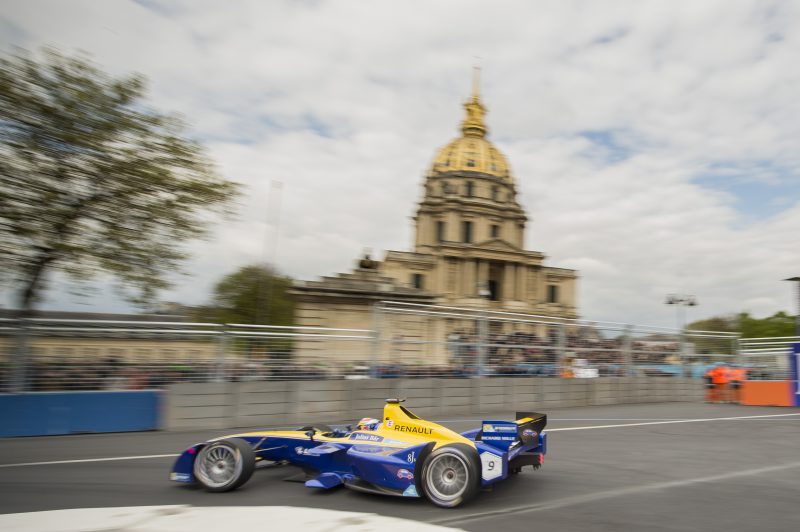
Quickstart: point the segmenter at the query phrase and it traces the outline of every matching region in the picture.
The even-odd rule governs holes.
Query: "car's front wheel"
[[[423,490],[428,499],[438,506],[448,508],[455,507],[468,501],[476,495],[480,487],[480,467],[476,452],[472,449],[465,445],[454,444],[442,447],[434,451],[427,456],[423,465],[421,482]]]
[[[252,475],[255,468],[255,454],[251,446],[244,440],[236,438],[232,438],[214,442],[201,449],[195,460],[193,470],[196,480],[209,491],[216,492],[223,492],[235,489],[245,483]]]

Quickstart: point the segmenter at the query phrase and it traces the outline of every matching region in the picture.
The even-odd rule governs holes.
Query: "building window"
[[[491,225],[491,237],[494,238],[499,238],[500,234],[500,226],[498,225],[493,225],[495,224]]]
[[[493,201],[497,201],[498,197],[498,187],[496,186],[492,186],[491,193],[491,198]]]
[[[499,301],[499,290],[498,281],[490,279],[488,282],[489,298],[492,301]]]
[[[474,167],[475,165],[475,164],[474,160],[470,159],[468,159],[466,164],[468,168],[469,167]]]
[[[472,221],[463,221],[462,224],[462,243],[472,243]]]
[[[470,181],[466,181],[466,197],[473,197],[474,191],[474,183]]]
[[[443,221],[437,221],[436,224],[436,233],[437,241],[440,242],[444,242],[445,240],[445,222]]]
[[[419,289],[423,289],[424,287],[424,274],[414,273],[412,275],[412,284],[414,288]]]
[[[548,285],[547,298],[547,303],[558,303],[558,285]]]
[[[445,181],[443,181],[441,187],[442,185],[442,195],[445,195],[449,193],[449,186],[447,182]]]

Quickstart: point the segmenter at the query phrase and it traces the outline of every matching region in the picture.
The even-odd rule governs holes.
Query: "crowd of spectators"
[[[184,382],[212,382],[218,380],[240,382],[262,380],[302,380],[328,378],[329,373],[315,365],[292,364],[282,361],[278,363],[262,363],[231,361],[221,366],[214,362],[201,361],[187,362],[136,363],[110,358],[96,360],[80,359],[49,358],[32,361],[25,369],[25,391],[71,391],[160,389],[170,384]],[[8,367],[0,365],[0,393],[10,391],[12,374]]]
[[[557,331],[552,331],[546,336],[540,336],[533,333],[517,331],[509,333],[493,333],[488,335],[484,363],[496,374],[545,374],[557,371],[555,367],[559,360],[563,364],[578,360],[589,366],[598,368],[600,375],[621,375],[625,373],[626,349],[630,350],[631,364],[666,364],[674,362],[680,351],[680,343],[670,339],[634,341],[626,348],[624,336],[604,338],[596,334],[569,333],[560,339]],[[479,355],[479,340],[475,333],[458,330],[448,336],[447,343],[451,364],[458,367],[469,367],[477,364]]]
[[[545,337],[522,331],[489,334],[482,368],[479,359],[479,343],[477,333],[458,329],[446,338],[447,365],[426,364],[420,361],[413,362],[402,353],[402,340],[395,342],[396,357],[392,363],[372,366],[366,364],[297,362],[286,359],[228,360],[222,367],[214,360],[194,361],[133,362],[113,357],[97,359],[48,357],[34,359],[26,369],[26,389],[33,391],[78,390],[130,390],[162,388],[172,383],[186,382],[288,380],[335,378],[460,377],[474,376],[481,371],[486,375],[525,375],[554,376],[563,375],[562,368],[576,361],[598,370],[600,376],[625,374],[625,338],[603,338],[597,335],[567,334],[562,340],[555,331]],[[633,364],[669,364],[679,352],[679,343],[668,341],[633,341],[629,347]],[[0,365],[0,391],[7,391],[11,377],[8,367]]]

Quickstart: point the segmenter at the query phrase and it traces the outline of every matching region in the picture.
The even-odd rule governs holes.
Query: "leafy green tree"
[[[781,311],[771,316],[761,319],[752,317],[749,313],[745,312],[734,315],[722,316],[696,321],[690,324],[688,328],[694,330],[717,331],[739,333],[744,338],[777,337],[795,336],[795,318],[785,312]]]
[[[787,337],[794,336],[795,332],[795,318],[787,313],[781,311],[771,316],[761,319],[753,318],[747,313],[742,313],[738,315],[739,330],[744,338],[779,337]]]
[[[231,323],[290,326],[294,324],[294,303],[287,293],[292,285],[292,279],[278,274],[274,269],[261,265],[247,265],[231,274],[227,275],[216,284],[212,304],[201,310],[200,318],[225,323]]]
[[[176,117],[150,108],[145,101],[145,80],[139,74],[116,79],[100,71],[84,56],[68,57],[48,48],[42,52],[40,60],[26,53],[0,58],[0,276],[19,292],[17,303],[23,314],[32,309],[44,289],[47,275],[57,269],[80,281],[102,271],[118,278],[129,299],[140,304],[151,303],[157,291],[169,285],[168,278],[187,256],[180,244],[205,235],[209,219],[207,210],[224,211],[239,192],[237,185],[218,176],[200,144],[186,136],[184,124]]]

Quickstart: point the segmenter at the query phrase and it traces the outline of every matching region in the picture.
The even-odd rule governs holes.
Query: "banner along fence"
[[[570,320],[490,310],[404,304],[386,301],[376,305],[372,329],[335,329],[319,327],[287,327],[205,323],[130,321],[28,319],[0,321],[0,391],[127,390],[162,388],[171,383],[187,382],[262,381],[442,377],[563,377],[584,378],[621,376],[642,377],[699,377],[716,361],[736,359],[738,348],[736,335],[695,331],[684,333],[664,328],[582,320]],[[26,340],[24,354],[19,352],[21,334]]]

